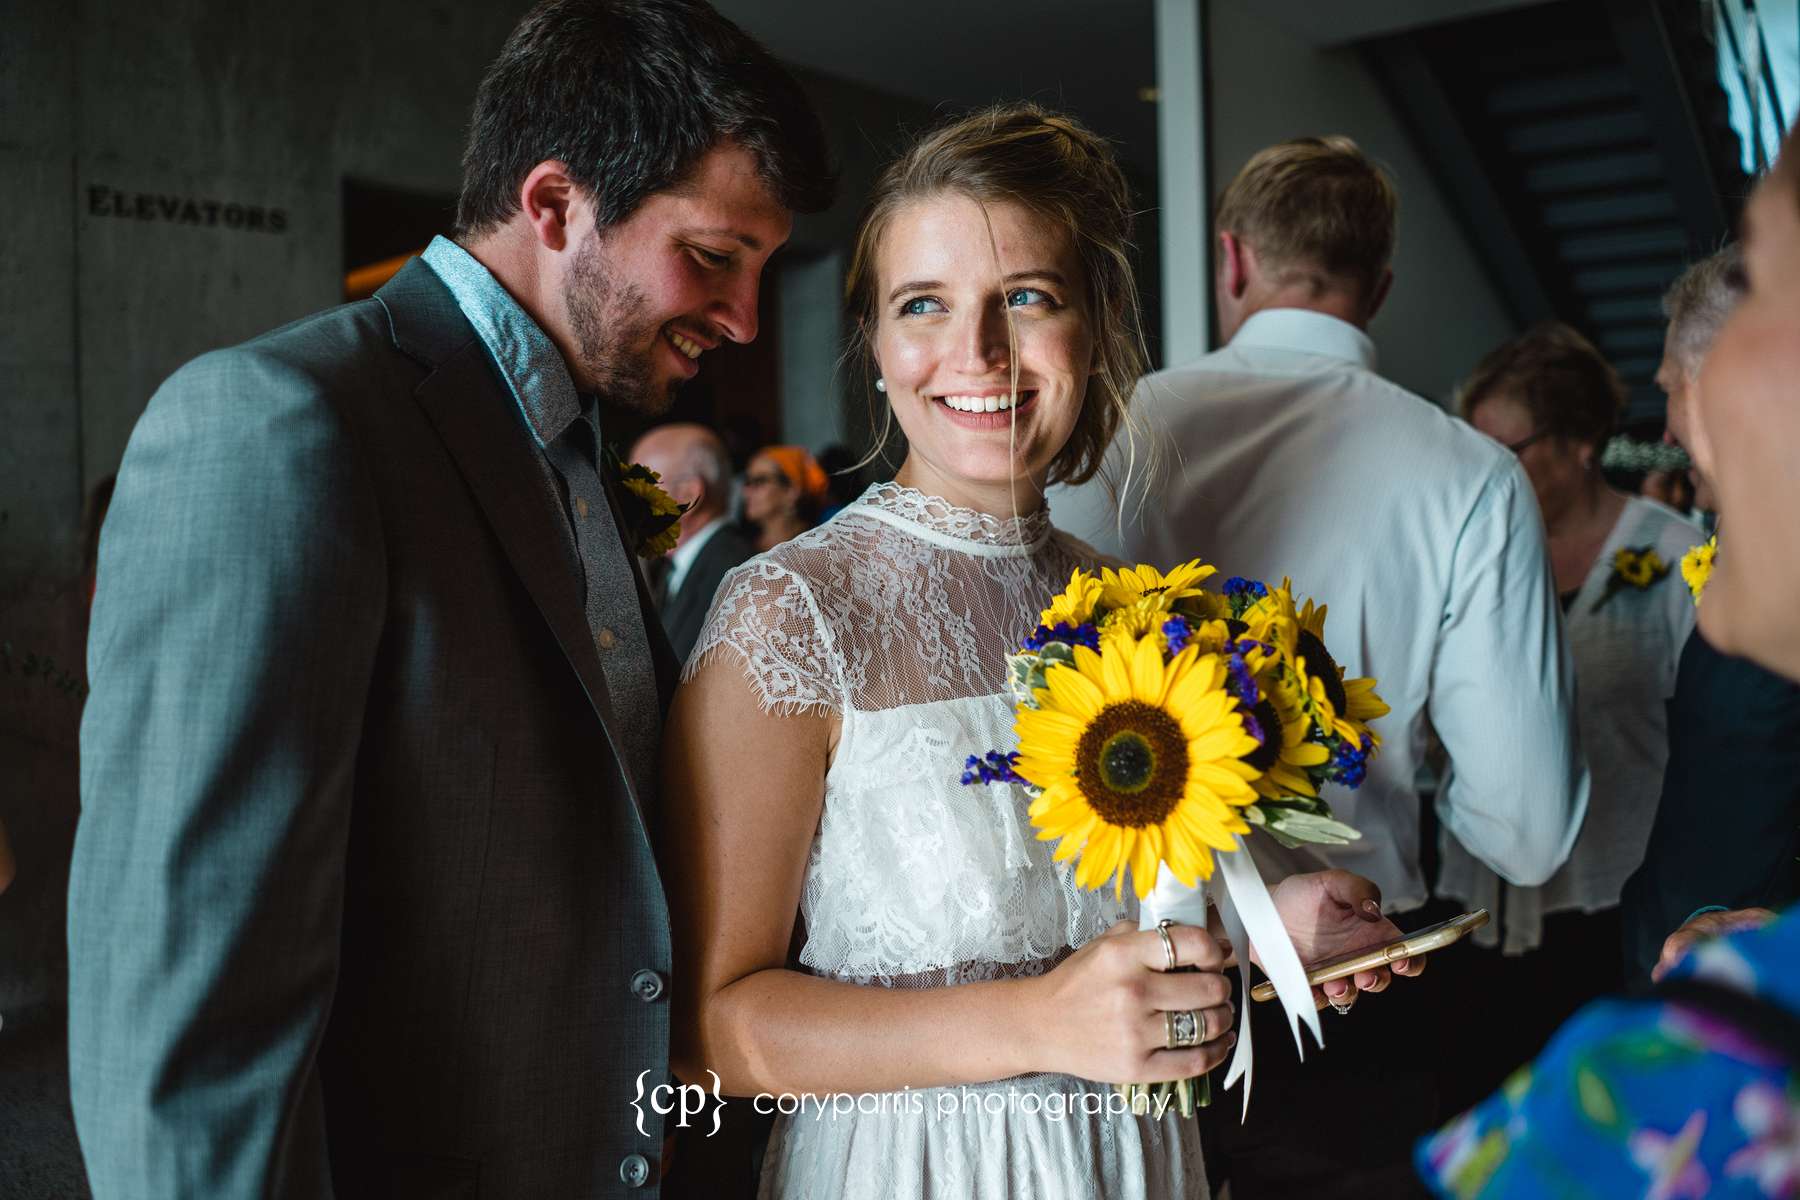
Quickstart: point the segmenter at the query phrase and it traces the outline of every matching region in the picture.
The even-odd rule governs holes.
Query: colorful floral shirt
[[[1418,1171],[1438,1195],[1459,1198],[1649,1197],[1654,1200],[1800,1196],[1800,1084],[1792,1057],[1746,1036],[1737,1025],[1676,1001],[1607,999],[1588,1006],[1560,1030],[1537,1061],[1519,1070],[1498,1093],[1418,1145]],[[1732,987],[1800,1015],[1800,908],[1792,908],[1771,926],[1703,944],[1671,973]]]

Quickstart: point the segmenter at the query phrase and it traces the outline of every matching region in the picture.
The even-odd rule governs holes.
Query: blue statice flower
[[[1223,588],[1224,595],[1229,598],[1246,597],[1252,599],[1261,599],[1266,597],[1268,593],[1267,587],[1263,582],[1243,577],[1233,576],[1225,581]]]
[[[1247,655],[1251,652],[1261,650],[1265,655],[1273,656],[1275,652],[1272,646],[1256,639],[1241,636],[1226,644],[1225,649],[1228,654]]]
[[[969,755],[959,782],[966,786],[978,786],[996,783],[1027,783],[1013,769],[1020,757],[1017,751],[1004,754],[991,750],[984,756]]]
[[[1099,637],[1096,625],[1090,621],[1077,626],[1061,623],[1053,627],[1040,626],[1021,644],[1024,650],[1033,652],[1041,650],[1047,643],[1060,642],[1073,646],[1077,645],[1084,646],[1095,652],[1099,652]]]
[[[1247,709],[1242,713],[1244,730],[1256,740],[1259,746],[1267,743],[1267,735],[1261,724],[1252,712]]]
[[[1160,627],[1166,639],[1168,654],[1172,657],[1180,653],[1186,648],[1192,636],[1192,631],[1188,622],[1180,616],[1173,616]]]
[[[1368,758],[1373,746],[1366,738],[1359,743],[1346,739],[1340,739],[1329,764],[1329,775],[1338,782],[1352,789],[1358,788],[1366,778]]]
[[[1260,703],[1262,698],[1256,681],[1241,652],[1232,652],[1227,656],[1227,688],[1238,700],[1244,709],[1248,710]]]

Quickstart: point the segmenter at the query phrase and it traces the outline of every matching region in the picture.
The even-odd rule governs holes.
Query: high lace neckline
[[[892,482],[872,484],[845,512],[869,516],[913,533],[929,541],[980,555],[1028,555],[1045,546],[1052,532],[1047,505],[1020,517],[999,517],[974,509],[958,506],[943,498]]]

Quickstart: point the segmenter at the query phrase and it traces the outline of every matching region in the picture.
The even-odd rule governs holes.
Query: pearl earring
[[[886,393],[887,386],[884,378],[878,378],[875,382],[875,387],[878,392]]]

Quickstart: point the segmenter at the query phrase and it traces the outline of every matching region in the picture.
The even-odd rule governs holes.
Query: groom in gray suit
[[[653,848],[659,720],[676,672],[632,560],[640,532],[606,440],[626,416],[658,413],[707,348],[755,336],[758,277],[798,212],[822,208],[832,187],[820,126],[794,81],[742,32],[697,0],[551,0],[527,14],[484,79],[475,104],[455,240],[439,239],[376,295],[188,363],[154,395],[130,442],[101,544],[82,745],[82,812],[70,894],[70,1065],[76,1122],[96,1197],[592,1197],[657,1191],[664,1125],[653,1090],[666,1083],[669,922]]]

